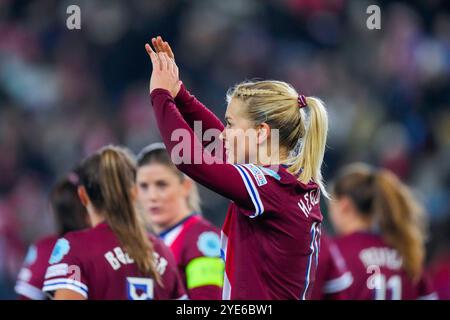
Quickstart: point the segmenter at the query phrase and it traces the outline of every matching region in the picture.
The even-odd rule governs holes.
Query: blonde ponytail
[[[302,141],[300,153],[294,158],[288,170],[292,173],[299,176],[299,181],[306,184],[311,180],[318,184],[323,195],[328,198],[330,198],[325,188],[321,172],[321,168],[325,151],[328,129],[328,115],[322,101],[317,98],[311,97],[307,97],[306,100],[310,115],[305,134]]]
[[[248,81],[239,84],[229,90],[227,94],[227,101],[236,98],[243,102],[245,107],[245,115],[256,124],[267,123],[271,128],[279,131],[280,144],[291,155],[282,160],[282,163],[289,165],[288,171],[297,176],[299,181],[306,184],[313,180],[317,184],[325,197],[329,197],[322,178],[321,169],[325,150],[328,128],[328,118],[326,110],[321,100],[313,97],[306,98],[306,108],[299,104],[299,94],[292,86],[284,82],[271,80],[254,82]],[[308,108],[310,116],[306,122],[306,112]]]

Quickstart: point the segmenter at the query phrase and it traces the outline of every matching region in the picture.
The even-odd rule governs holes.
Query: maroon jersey
[[[312,295],[312,299],[317,300],[340,300],[347,299],[347,290],[352,283],[353,279],[351,272],[349,271],[341,254],[338,248],[331,238],[322,233],[321,237],[317,271],[316,274],[316,279]]]
[[[70,289],[91,300],[126,300],[179,299],[186,298],[185,292],[178,274],[173,256],[168,248],[159,240],[153,236],[149,236],[154,246],[154,256],[158,272],[161,276],[163,288],[151,278],[141,276],[135,263],[121,247],[117,237],[106,223],[102,223],[88,230],[68,233],[57,241],[48,262],[49,264],[45,276],[43,291],[52,292],[61,289]]]
[[[431,278],[434,286],[440,299],[445,300],[450,300],[450,254],[446,253],[441,256],[431,263],[431,265],[429,269]]]
[[[188,291],[189,299],[196,300],[202,299],[215,300],[221,299],[224,269],[224,264],[220,256],[220,244],[219,231],[207,221],[198,215],[190,215],[182,221],[169,229],[159,234],[160,237],[171,250],[178,265],[178,269],[184,284]]]
[[[191,127],[195,120],[201,120],[203,129],[216,129],[223,131],[224,127],[217,118],[182,86],[175,100],[166,89],[153,89],[151,97],[159,130],[169,153],[177,146],[177,141],[172,141],[172,134],[177,128],[189,133],[188,150],[182,150],[179,154],[185,161],[176,164],[178,169],[203,185],[233,201],[229,208],[222,232],[221,247],[225,265],[223,299],[309,299],[313,285],[318,256],[318,245],[322,218],[319,204],[320,194],[317,184],[311,183],[306,185],[301,183],[283,167],[279,167],[275,170],[250,164],[234,165],[223,162],[220,155],[213,154],[205,148],[206,143],[199,142]],[[200,149],[202,160],[200,164],[194,159],[199,150],[198,145]]]
[[[15,290],[20,299],[42,300],[46,298],[46,296],[42,290],[44,280],[44,276],[47,269],[49,257],[58,238],[57,236],[49,236],[38,241],[29,247],[27,254],[24,261],[23,266],[20,272],[15,286]]]
[[[349,299],[356,300],[401,300],[424,299],[437,299],[437,295],[433,290],[430,282],[424,274],[418,282],[414,283],[407,274],[402,265],[402,260],[398,252],[393,248],[385,243],[380,235],[362,232],[355,232],[355,233],[335,239],[336,244],[342,253],[347,265],[353,276],[354,280],[348,291]]]

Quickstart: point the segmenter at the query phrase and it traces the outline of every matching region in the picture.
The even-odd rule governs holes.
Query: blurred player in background
[[[154,66],[150,82],[151,99],[161,135],[169,153],[178,144],[170,139],[176,129],[189,133],[183,138],[189,142],[187,150],[183,150],[183,157],[189,158],[176,166],[193,179],[232,201],[222,231],[222,252],[226,262],[223,299],[310,299],[317,262],[321,215],[319,201],[321,192],[327,195],[322,183],[321,166],[324,154],[328,126],[327,113],[321,101],[315,98],[299,95],[293,87],[286,83],[277,81],[265,81],[242,83],[234,87],[229,93],[225,128],[216,116],[187,91],[179,79],[178,72],[170,47],[159,37],[152,42],[158,54],[147,44],[146,49]],[[201,121],[203,130],[217,129],[225,147],[227,159],[206,151],[193,132],[193,125],[196,120]],[[276,138],[272,141],[272,128],[279,132],[279,145]],[[200,164],[195,163],[195,154],[200,152],[203,160]],[[245,136],[246,129],[255,135]],[[303,109],[309,109],[309,118]]]
[[[78,173],[80,178],[79,195],[82,203],[87,210],[93,228],[83,231],[69,233],[57,241],[50,257],[43,288],[44,292],[54,292],[54,299],[81,299],[101,300],[106,299],[119,300],[126,299],[141,300],[186,298],[185,292],[172,255],[169,249],[155,237],[149,237],[135,207],[137,194],[135,185],[136,171],[135,164],[127,151],[121,148],[108,146],[85,159],[80,166]]]
[[[41,290],[43,286],[44,278],[51,252],[57,240],[68,232],[75,231],[87,228],[89,224],[88,216],[86,210],[79,200],[77,191],[78,187],[78,176],[74,173],[70,173],[68,176],[57,182],[52,191],[50,197],[50,201],[51,209],[53,213],[57,231],[57,235],[52,235],[39,240],[29,247],[23,266],[19,274],[15,289],[20,299],[44,300],[46,296]]]
[[[154,143],[143,149],[137,157],[137,184],[140,203],[149,222],[150,226],[173,252],[181,277],[188,291],[189,299],[202,299],[217,300],[221,298],[224,268],[224,263],[220,256],[220,243],[219,230],[200,215],[200,201],[198,191],[194,181],[178,170],[171,161],[170,156],[162,143]]]
[[[425,253],[424,242],[424,235],[425,223],[423,219],[423,209],[407,187],[391,172],[383,169],[377,170],[362,164],[354,164],[344,169],[337,178],[332,189],[332,200],[330,204],[331,218],[336,230],[341,236],[335,240],[354,278],[353,282],[349,290],[349,299],[384,300],[437,299],[437,295],[432,289],[431,284],[423,271]]]
[[[448,218],[442,221],[441,220],[439,225],[432,229],[431,237],[434,242],[430,243],[434,246],[434,250],[429,250],[433,253],[430,256],[430,262],[428,266],[428,270],[433,282],[434,287],[438,295],[440,300],[450,300],[450,218]]]
[[[347,267],[340,251],[332,239],[322,231],[320,239],[318,265],[316,274],[316,278],[313,290],[312,299],[315,300],[343,300],[348,299],[347,291],[350,287],[353,281],[353,278],[351,273]]]

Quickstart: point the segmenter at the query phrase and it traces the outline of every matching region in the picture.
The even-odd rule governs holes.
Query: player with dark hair
[[[51,252],[58,238],[69,232],[84,229],[88,227],[88,217],[85,209],[79,200],[77,190],[78,176],[73,172],[68,175],[56,183],[52,190],[50,197],[50,203],[56,226],[57,234],[49,236],[39,240],[29,247],[23,266],[19,274],[15,289],[20,299],[41,300],[47,298],[41,289],[43,285],[45,273]]]
[[[220,256],[220,243],[219,230],[200,215],[199,195],[195,182],[178,170],[172,162],[168,153],[162,143],[154,143],[143,149],[137,157],[137,183],[139,200],[150,226],[171,249],[177,263],[179,271],[185,286],[188,290],[189,299],[196,300],[200,299],[217,300],[221,298],[223,280],[224,264]]]
[[[353,281],[352,273],[348,269],[341,253],[339,249],[331,238],[322,232],[319,247],[320,248],[319,252],[318,265],[316,275],[316,279],[313,290],[312,299],[315,300],[344,300],[348,298],[347,290],[349,289]]]
[[[92,227],[88,230],[68,233],[57,241],[50,257],[43,288],[44,292],[54,292],[54,299],[120,300],[125,299],[141,300],[160,299],[177,299],[186,297],[173,257],[169,249],[154,236],[149,237],[136,209],[136,168],[133,160],[127,150],[118,147],[108,146],[88,157],[82,162],[78,171],[80,179],[78,191],[81,202],[86,207]]]
[[[353,276],[354,280],[348,291],[349,299],[385,300],[436,299],[438,295],[431,289],[431,284],[423,271],[425,254],[424,241],[424,225],[423,216],[424,210],[407,186],[400,181],[393,173],[384,169],[375,169],[363,164],[354,164],[343,169],[334,183],[332,191],[332,199],[330,203],[331,219],[336,230],[340,235],[335,241],[347,264]]]
[[[222,254],[226,262],[222,299],[310,299],[318,257],[318,245],[322,218],[319,202],[321,192],[327,195],[322,182],[321,169],[325,148],[328,125],[326,109],[319,99],[298,94],[294,88],[285,82],[277,81],[245,82],[237,85],[229,91],[226,115],[227,127],[223,126],[218,118],[186,90],[179,79],[177,67],[167,44],[159,38],[152,40],[158,54],[146,43],[146,49],[152,61],[153,70],[150,82],[151,100],[160,132],[169,154],[179,145],[172,138],[172,134],[177,130],[188,134],[183,137],[187,147],[182,149],[179,154],[183,161],[174,159],[178,169],[198,182],[232,201],[222,231]],[[221,132],[220,137],[226,151],[226,163],[218,154],[210,152],[194,133],[195,122],[201,121],[204,130],[212,129]],[[195,162],[196,154],[201,156],[201,163]]]

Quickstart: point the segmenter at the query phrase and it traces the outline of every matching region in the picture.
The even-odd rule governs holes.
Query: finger
[[[159,52],[158,47],[157,40],[156,38],[152,38],[151,43],[152,41],[152,45],[156,52]]]
[[[176,75],[176,69],[177,67],[173,59],[172,59],[168,57],[167,56],[168,60],[167,58],[169,66],[170,73],[171,72],[175,77]]]
[[[153,54],[155,53],[152,48],[147,42],[145,45],[145,48],[150,58],[151,58],[151,54],[153,53]]]
[[[168,62],[167,55],[163,52],[162,52],[158,53],[158,54],[161,65],[161,70],[166,71],[168,70]]]
[[[174,60],[172,60],[173,62],[173,69],[172,71],[176,78],[178,79],[179,77],[179,69],[177,65]]]
[[[164,50],[168,55],[171,59],[174,59],[174,54],[169,44],[167,43],[169,42],[164,42],[163,45],[164,46]]]
[[[163,40],[162,39],[159,35],[157,38],[157,43],[159,52],[164,52]]]
[[[151,46],[147,43],[145,46],[147,53],[148,53],[152,63],[153,69],[159,70],[160,68],[160,62],[156,53],[152,50]]]

